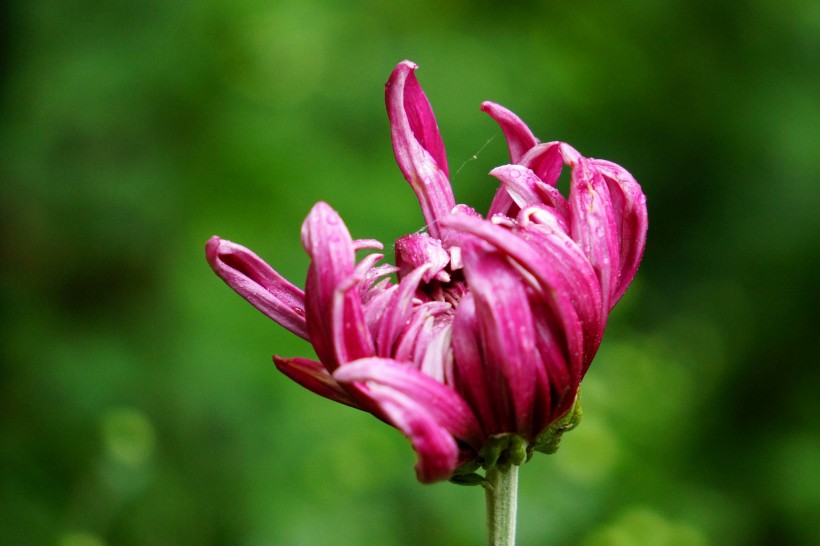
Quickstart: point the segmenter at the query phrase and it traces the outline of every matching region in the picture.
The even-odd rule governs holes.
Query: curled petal
[[[602,338],[605,325],[605,318],[602,314],[602,294],[596,273],[578,245],[567,234],[565,225],[552,209],[540,207],[528,207],[519,214],[520,234],[537,253],[550,258],[550,264],[562,280],[560,287],[568,293],[582,326],[584,338],[584,356],[583,371],[587,368],[595,354]]]
[[[426,270],[429,269],[429,265],[422,265],[409,274],[401,281],[397,290],[395,291],[381,318],[376,345],[380,356],[387,356],[391,355],[400,332],[410,319],[412,310],[412,300],[419,284]]]
[[[471,409],[455,390],[437,381],[411,366],[392,359],[378,358],[365,358],[345,364],[334,372],[335,379],[343,384],[363,381],[370,394],[376,386],[394,391],[411,399],[420,406],[442,427],[451,435],[479,448],[484,437]]]
[[[572,170],[569,200],[571,212],[571,231],[573,240],[577,243],[593,267],[601,285],[602,295],[602,315],[605,319],[611,308],[618,284],[618,274],[620,270],[620,255],[619,234],[608,186],[603,176],[586,158],[579,157]]]
[[[500,126],[505,136],[508,146],[511,163],[518,163],[526,152],[539,143],[538,139],[535,137],[527,126],[517,115],[500,105],[489,101],[484,101],[481,106],[481,110],[490,115]]]
[[[383,316],[388,307],[388,303],[399,286],[391,283],[386,279],[377,285],[380,289],[369,294],[368,298],[364,303],[364,307],[365,319],[368,329],[373,332],[377,332]]]
[[[550,142],[537,145],[533,148],[521,159],[520,164],[532,170],[540,180],[549,185],[554,187],[557,183],[564,165],[564,159],[562,153],[562,143],[558,142]]]
[[[337,213],[326,203],[320,202],[315,205],[304,222],[302,230],[303,245],[311,260],[306,283],[306,305],[308,333],[321,362],[331,371],[344,361],[372,354],[371,344],[366,326],[360,297],[355,285],[362,273],[354,276],[355,258],[353,243],[347,228]]]
[[[568,205],[565,199],[554,186],[545,183],[530,169],[521,165],[505,165],[494,169],[489,173],[501,181],[505,189],[512,199],[516,207],[510,207],[506,210],[495,210],[494,206],[490,207],[489,215],[500,213],[514,218],[519,210],[528,206],[544,204],[554,208],[565,221],[568,217]]]
[[[429,333],[425,332],[426,337],[423,341],[423,349],[418,367],[423,373],[441,383],[449,385],[453,385],[453,362],[452,351],[450,350],[451,334],[452,331],[449,325],[439,327]]]
[[[367,324],[363,305],[358,293],[358,285],[356,281],[343,282],[338,289],[334,292],[330,316],[331,324],[331,344],[334,358],[333,362],[339,364],[374,354],[373,342]]]
[[[355,249],[348,230],[338,213],[327,204],[319,201],[311,210],[304,222],[302,228],[302,241],[304,248],[311,260],[311,270],[314,274],[313,284],[309,286],[307,292],[312,292],[320,297],[323,303],[327,303],[337,285],[353,271],[355,264]]]
[[[597,170],[604,176],[609,188],[620,244],[620,272],[617,285],[610,305],[614,306],[624,293],[636,273],[642,257],[645,245],[648,221],[647,217],[646,198],[640,186],[631,174],[617,164],[604,160],[589,160]]]
[[[305,317],[305,295],[303,291],[285,279],[253,252],[242,246],[213,236],[206,244],[206,258],[216,274],[236,292],[264,314],[285,328],[304,339],[308,339],[308,334]]]
[[[355,408],[362,409],[337,382],[324,367],[321,363],[308,359],[299,357],[291,358],[282,358],[275,355],[273,358],[277,368],[285,375],[303,387],[326,398]]]
[[[449,181],[445,150],[436,121],[428,100],[414,75],[417,65],[405,60],[395,68],[386,85],[385,96],[394,152],[400,169],[418,197],[425,220],[432,236],[438,237],[437,221],[451,212],[456,204]]]
[[[420,369],[420,366],[416,364],[416,355],[417,349],[424,349],[425,343],[432,334],[434,318],[424,306],[418,306],[414,311],[411,318],[407,322],[395,344],[395,348],[391,356],[395,359],[402,362],[413,362],[416,367]],[[420,360],[423,355],[419,355]],[[417,351],[422,354],[421,350]]]
[[[372,249],[379,250],[383,249],[383,245],[380,241],[373,239],[358,239],[352,241],[353,247],[355,251],[366,249]]]

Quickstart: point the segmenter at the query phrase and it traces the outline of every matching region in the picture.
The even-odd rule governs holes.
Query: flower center
[[[456,246],[446,250],[440,240],[432,237],[426,233],[414,233],[403,236],[395,242],[396,265],[399,270],[397,274],[399,282],[407,275],[420,267],[427,267],[416,292],[416,297],[423,302],[441,302],[449,304],[452,308],[451,314],[458,302],[466,293],[467,289],[461,268],[460,251]]]

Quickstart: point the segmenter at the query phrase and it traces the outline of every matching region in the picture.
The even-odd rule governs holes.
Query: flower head
[[[302,242],[310,260],[304,292],[286,280],[249,249],[215,237],[207,242],[207,258],[213,269],[229,286],[273,320],[312,344],[319,359],[273,357],[278,369],[299,384],[326,398],[367,411],[405,433],[418,455],[417,476],[423,483],[446,479],[468,461],[487,464],[488,450],[501,437],[531,451],[543,434],[573,410],[580,383],[599,346],[610,311],[632,281],[643,253],[647,226],[645,196],[629,172],[611,162],[584,157],[563,142],[541,143],[515,114],[489,101],[481,107],[499,124],[507,140],[511,163],[490,171],[501,183],[486,217],[455,201],[449,179],[445,149],[430,105],[414,74],[415,65],[405,60],[396,67],[386,85],[386,101],[395,155],[400,169],[418,198],[428,231],[403,236],[395,242],[396,265],[377,265],[384,256],[373,252],[357,262],[356,250],[383,248],[376,240],[354,240],[339,215],[327,203],[316,203],[302,226]],[[564,166],[571,168],[569,196],[562,195],[555,186]]]

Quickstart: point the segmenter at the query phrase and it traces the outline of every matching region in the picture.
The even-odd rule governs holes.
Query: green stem
[[[498,465],[487,470],[486,475],[485,493],[487,506],[488,546],[514,546],[515,541],[518,480],[518,465]]]

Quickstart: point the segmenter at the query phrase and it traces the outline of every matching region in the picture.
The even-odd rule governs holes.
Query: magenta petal
[[[413,362],[416,368],[420,369],[420,365],[417,364],[416,357],[416,350],[420,353],[418,357],[419,359],[423,358],[423,350],[425,347],[425,343],[432,333],[433,317],[424,307],[418,306],[414,311],[411,319],[408,320],[399,337],[394,344],[395,348],[390,356],[398,361],[407,362]],[[425,336],[420,339],[419,336]]]
[[[351,399],[345,391],[330,374],[321,363],[308,359],[299,357],[291,358],[282,358],[275,355],[273,358],[277,368],[285,375],[303,387],[326,398],[361,410],[361,406]]]
[[[303,245],[311,259],[306,285],[306,306],[308,333],[321,362],[331,371],[344,361],[372,354],[372,343],[369,339],[358,288],[354,280],[355,259],[353,243],[347,228],[337,213],[328,204],[320,202],[315,205],[304,222],[302,230]]]
[[[418,66],[406,60],[395,68],[386,85],[385,96],[394,152],[400,169],[418,197],[425,220],[432,236],[438,237],[437,220],[449,214],[456,204],[449,181],[445,150],[432,109],[413,72]]]
[[[491,218],[496,212],[512,218],[516,216],[518,209],[533,205],[547,205],[554,208],[559,215],[566,221],[568,217],[568,205],[565,199],[555,187],[544,182],[530,169],[521,165],[504,165],[494,169],[489,173],[500,180],[517,207],[510,207],[506,210],[497,210],[496,199],[492,204],[488,213]]]
[[[454,373],[455,384],[460,392],[473,409],[482,424],[484,430],[488,435],[503,431],[499,419],[496,415],[496,404],[490,390],[490,380],[485,364],[481,340],[480,329],[473,297],[469,293],[459,302],[453,324],[452,341],[455,368]]]
[[[559,142],[551,142],[538,145],[529,150],[527,154],[521,159],[520,164],[532,170],[544,183],[554,187],[557,183],[564,165],[564,160],[562,152],[563,144]]]
[[[302,241],[304,248],[311,260],[311,269],[315,275],[313,286],[308,287],[307,292],[314,292],[324,303],[328,303],[332,293],[336,286],[353,271],[355,264],[355,251],[352,239],[347,228],[338,213],[327,204],[319,201],[311,210],[304,222],[302,228]]]
[[[453,215],[442,221],[443,226],[456,232],[467,233],[474,235],[493,246],[501,250],[524,269],[531,277],[535,283],[534,287],[540,291],[544,302],[560,322],[572,368],[579,369],[583,366],[584,354],[583,348],[584,338],[582,325],[568,292],[564,279],[554,263],[554,257],[537,248],[505,228],[465,216]]]
[[[358,285],[356,281],[345,282],[335,291],[332,303],[330,316],[331,326],[331,338],[336,363],[342,364],[351,360],[374,355],[374,345],[367,324],[364,308],[359,297]]]
[[[451,329],[449,325],[436,327],[421,334],[427,336],[424,340],[424,349],[421,353],[421,358],[416,361],[416,367],[426,375],[433,378],[437,381],[451,386],[454,384],[453,355],[450,349],[451,335]]]
[[[376,342],[379,355],[386,357],[392,354],[400,332],[410,319],[412,310],[411,306],[413,297],[418,286],[425,272],[430,266],[422,265],[403,278],[388,304],[382,317]]]
[[[300,337],[308,339],[305,315],[305,296],[303,291],[285,279],[253,252],[242,246],[213,236],[206,244],[206,258],[217,275],[236,292],[267,316]]]
[[[465,276],[474,299],[487,369],[490,373],[490,388],[494,395],[496,406],[506,410],[507,415],[502,415],[502,423],[508,431],[516,431],[528,437],[532,434],[532,424],[536,374],[535,368],[539,365],[532,314],[521,275],[514,269],[503,255],[497,251],[488,251],[478,242],[461,247]]]
[[[563,281],[558,287],[567,292],[576,311],[584,333],[584,371],[592,359],[600,343],[605,325],[605,317],[602,313],[602,294],[597,275],[578,245],[567,234],[565,225],[552,209],[529,207],[521,212],[519,219],[521,230],[520,234],[537,253],[543,256],[549,256],[550,265]]]
[[[364,382],[369,394],[376,386],[380,386],[385,390],[394,391],[410,399],[417,404],[451,435],[479,448],[483,438],[481,430],[470,407],[455,390],[439,382],[407,364],[384,358],[366,358],[344,364],[334,372],[335,379],[341,383]]]
[[[620,250],[618,226],[616,224],[608,186],[603,176],[587,159],[578,156],[577,163],[573,165],[569,200],[571,212],[571,228],[572,236],[593,267],[600,281],[602,292],[602,313],[604,320],[611,308],[618,284],[618,275],[620,271]]]
[[[481,106],[481,110],[487,113],[498,123],[502,130],[507,141],[511,163],[519,163],[522,156],[531,148],[539,143],[538,139],[534,136],[525,123],[515,114],[501,105],[488,101],[484,101]]]
[[[389,280],[385,279],[377,285],[380,288],[372,290],[368,295],[367,301],[364,304],[364,311],[367,328],[372,332],[377,332],[383,316],[388,308],[388,304],[399,285],[390,284]]]
[[[618,282],[610,305],[614,306],[624,293],[636,273],[644,251],[648,222],[647,217],[646,198],[640,186],[631,174],[617,164],[604,160],[589,160],[603,175],[607,182],[611,196],[616,225],[618,229],[620,244],[620,269]]]
[[[355,251],[366,249],[374,249],[379,250],[383,249],[383,245],[380,241],[373,239],[358,239],[352,241],[353,247]]]

